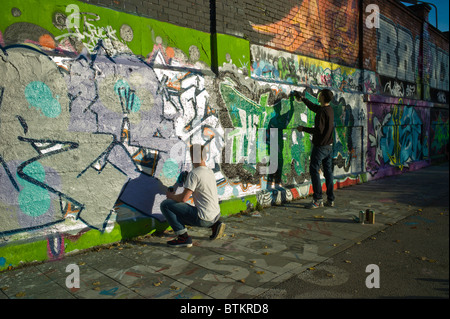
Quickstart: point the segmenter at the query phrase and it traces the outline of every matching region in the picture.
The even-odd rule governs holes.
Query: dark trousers
[[[313,187],[313,200],[322,200],[322,188],[319,171],[322,164],[323,168],[323,173],[325,178],[327,199],[330,201],[334,201],[335,197],[333,191],[333,174],[332,151],[332,145],[328,145],[324,146],[314,146],[311,154],[310,163],[310,174]]]
[[[214,225],[215,221],[205,221],[199,218],[197,208],[186,203],[177,202],[171,199],[165,199],[160,205],[160,209],[166,220],[172,228],[174,232],[177,236],[187,232],[185,225],[195,226],[202,227],[210,227]]]

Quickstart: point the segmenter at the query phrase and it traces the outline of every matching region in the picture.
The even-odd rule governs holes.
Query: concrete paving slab
[[[10,299],[31,299],[35,298],[46,299],[59,299],[72,298],[71,294],[51,279],[43,274],[33,266],[13,271],[6,276],[2,276],[2,280],[0,280],[0,286],[3,293]]]
[[[159,283],[152,280],[143,280],[137,283],[133,289],[135,292],[144,298],[149,299],[210,299],[212,298],[178,281],[171,279],[167,279],[169,280],[162,281],[160,285],[156,287]]]
[[[49,274],[53,278],[51,279],[67,292],[71,294],[78,299],[111,299],[119,296],[122,298],[138,298],[139,296],[130,291],[113,279],[102,272],[81,262],[79,266],[80,282],[80,288],[71,288],[67,287],[66,282],[67,276],[70,274],[61,275],[57,272],[53,272]]]

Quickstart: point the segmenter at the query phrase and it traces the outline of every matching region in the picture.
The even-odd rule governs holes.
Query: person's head
[[[320,104],[323,105],[327,105],[332,101],[333,97],[333,93],[331,90],[327,89],[324,89],[319,92],[319,96],[318,99]]]
[[[190,154],[192,162],[194,167],[205,165],[206,157],[206,150],[204,145],[196,144],[192,144],[190,147]]]

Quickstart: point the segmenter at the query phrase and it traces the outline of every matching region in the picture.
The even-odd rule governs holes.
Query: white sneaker
[[[321,200],[314,200],[305,208],[311,209],[315,209],[321,207],[325,206],[323,205],[323,201]]]
[[[324,205],[325,206],[330,207],[334,207],[335,203],[334,205],[334,201],[330,201],[328,199]]]

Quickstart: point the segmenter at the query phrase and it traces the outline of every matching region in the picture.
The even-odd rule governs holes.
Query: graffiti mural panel
[[[367,170],[374,176],[377,172],[386,169],[394,168],[400,171],[407,169],[416,162],[429,160],[429,109],[415,106],[404,105],[402,99],[398,99],[398,104],[375,104],[369,103],[367,112],[369,116],[368,135],[369,142],[367,154]]]
[[[440,109],[436,108],[431,110],[431,116],[430,147],[430,154],[431,158],[436,159],[445,159],[446,155],[448,159],[449,145],[449,114],[448,110],[444,109]]]
[[[108,218],[116,197],[120,191],[120,187],[110,187],[120,181],[125,182],[126,176],[113,167],[99,164],[107,162],[109,151],[114,145],[114,136],[100,131],[70,131],[71,104],[63,73],[49,57],[33,50],[21,47],[6,50],[7,63],[0,63],[1,73],[5,75],[0,81],[3,88],[1,114],[2,162],[3,166],[2,179],[9,182],[3,185],[14,190],[7,197],[18,204],[8,208],[14,210],[20,221],[22,214],[34,217],[53,211],[53,222],[62,220],[75,211],[74,217],[81,219],[88,225],[101,228]],[[11,223],[2,223],[3,230],[11,229]],[[32,222],[23,228],[40,226]]]
[[[251,44],[252,62],[251,70],[253,78],[268,81],[278,82],[297,85],[306,85],[312,88],[325,88],[330,87],[336,90],[347,92],[357,92],[374,93],[378,90],[380,85],[374,72],[352,68],[330,62],[285,52],[281,52],[277,50]]]
[[[309,126],[314,126],[314,113],[307,109],[303,103],[296,101],[288,95],[293,89],[302,90],[296,87],[285,85],[276,85],[237,76],[232,73],[222,72],[221,76],[222,80],[219,85],[223,103],[220,109],[224,111],[221,120],[222,126],[236,129],[235,137],[232,141],[235,152],[244,163],[231,165],[223,164],[222,169],[228,178],[254,184],[262,183],[263,189],[277,185],[291,185],[300,184],[309,181],[309,155],[312,147],[310,134],[296,131],[298,125]],[[362,172],[364,168],[364,161],[361,156],[365,138],[364,130],[366,115],[362,95],[337,92],[332,102],[332,106],[335,112],[335,140],[333,153],[335,160],[335,169],[337,175]],[[258,134],[264,134],[263,128],[266,132],[271,128],[277,131],[278,156],[269,158],[277,161],[276,171],[266,176],[258,174],[258,166],[254,163],[261,163],[260,159],[252,162],[248,159],[252,150],[251,145],[256,145],[256,149],[263,148],[269,156],[271,140],[267,139],[265,143],[259,143]],[[305,91],[308,98],[317,103],[317,94],[319,90],[308,89]],[[256,135],[252,141],[249,137]]]

